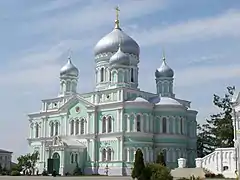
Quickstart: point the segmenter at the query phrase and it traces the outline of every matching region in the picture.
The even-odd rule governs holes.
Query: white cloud
[[[171,25],[164,27],[154,27],[150,29],[143,30],[142,32],[133,32],[133,36],[140,42],[141,46],[150,46],[155,45],[161,43],[181,43],[189,41],[198,40],[203,40],[216,38],[227,37],[240,37],[240,11],[235,11],[231,10],[233,11],[228,11],[223,14],[213,17],[202,19],[191,20]]]
[[[23,24],[22,28],[26,29],[31,30],[38,33],[47,32],[52,32],[60,34],[63,33],[71,34],[73,32],[78,33],[100,27],[105,25],[112,21],[113,24],[115,17],[113,8],[116,6],[116,2],[110,1],[92,1],[89,5],[82,7],[78,10],[67,12],[63,14],[55,14],[54,16],[45,18],[41,20],[31,23]],[[126,1],[121,1],[120,5],[121,11],[120,15],[121,21],[130,20],[130,19],[144,16],[148,14],[156,12],[165,7],[165,0],[151,0],[151,4],[149,1],[134,1],[124,0]]]
[[[196,84],[202,84],[210,82],[216,80],[227,80],[231,78],[239,77],[240,75],[240,70],[239,72],[240,66],[240,64],[230,65],[226,65],[222,64],[224,65],[212,66],[208,66],[196,67],[188,68],[184,70],[176,71],[175,76],[176,74],[176,83],[178,87],[190,86],[194,86]]]

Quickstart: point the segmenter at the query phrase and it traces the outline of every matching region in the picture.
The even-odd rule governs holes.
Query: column
[[[153,149],[151,147],[150,152],[150,162],[153,162]]]
[[[131,149],[127,148],[127,162],[131,161],[130,160],[130,150]]]
[[[143,115],[141,115],[140,118],[140,131],[143,132],[144,132],[144,124],[145,126]],[[137,126],[137,123],[136,124]]]
[[[121,109],[119,113],[120,113],[119,116],[119,131],[123,132],[121,131],[123,131],[123,126],[122,128],[123,124],[123,110]]]
[[[144,116],[146,117],[145,122],[146,120],[146,127],[145,132],[150,132],[149,128],[150,126],[150,122],[149,115]]]
[[[149,122],[149,132],[152,132],[153,134],[153,119],[152,121],[153,116],[151,115],[148,116]]]
[[[127,131],[130,132],[131,130],[131,122],[130,115],[127,115]]]
[[[87,139],[87,161],[91,160],[90,159],[89,155],[90,156],[89,152],[90,153],[89,145],[90,143],[90,139]]]
[[[117,161],[119,161],[120,157],[120,137],[117,137]]]
[[[93,139],[92,142],[92,161],[95,161],[95,148],[96,150],[95,145],[95,139]]]
[[[93,121],[92,130],[93,135],[95,132],[96,120],[95,121],[96,117],[95,112],[93,114],[92,123]]]
[[[149,148],[147,147],[145,147],[145,161],[148,162],[149,162]]]
[[[89,111],[87,114],[87,127],[86,132],[87,130],[86,134],[90,134],[91,133],[90,130],[90,116],[91,118]]]
[[[115,131],[118,132],[119,132],[119,122],[120,114],[120,110],[117,110],[116,121],[116,127]]]

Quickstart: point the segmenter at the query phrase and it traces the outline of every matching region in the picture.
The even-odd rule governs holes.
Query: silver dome
[[[111,53],[117,52],[119,44],[121,44],[121,47],[123,52],[133,54],[139,56],[140,52],[140,50],[139,46],[136,41],[132,39],[132,38],[122,31],[120,27],[119,26],[115,26],[115,27],[112,32],[111,32],[102,38],[96,45],[94,49],[94,54],[97,55],[103,53],[113,52]]]
[[[73,65],[70,58],[68,58],[68,62],[61,68],[60,72],[60,76],[67,75],[74,76],[78,76],[79,72],[77,68]]]
[[[115,64],[116,65],[129,65],[130,63],[130,59],[128,55],[126,55],[123,51],[122,53],[121,44],[119,44],[119,47],[117,52],[110,58],[109,63],[111,65]]]
[[[156,70],[155,75],[156,78],[165,77],[171,77],[171,79],[174,75],[174,72],[166,63],[165,57],[163,57],[163,61],[161,67]]]

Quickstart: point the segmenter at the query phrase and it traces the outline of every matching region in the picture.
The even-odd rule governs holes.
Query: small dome
[[[116,26],[113,31],[108,34],[101,39],[96,45],[94,49],[94,52],[95,56],[102,53],[109,53],[109,52],[113,53],[117,51],[119,47],[119,44],[121,44],[122,51],[126,53],[135,54],[133,55],[139,56],[140,52],[140,50],[139,46],[136,41],[132,39],[132,38],[122,31],[120,27],[118,26]]]
[[[184,106],[176,100],[172,98],[166,97],[160,97],[160,101],[155,105],[162,105],[162,106],[167,105],[180,106]]]
[[[165,57],[163,57],[163,61],[161,67],[156,70],[155,75],[156,78],[164,77],[168,77],[172,78],[174,76],[174,72],[166,63]]]
[[[78,76],[79,72],[77,68],[73,65],[70,58],[69,58],[67,63],[61,68],[60,72],[60,76],[69,75],[74,76]]]
[[[122,52],[121,48],[121,44],[119,44],[119,47],[117,52],[110,58],[109,63],[111,65],[115,64],[122,65],[128,65],[130,64],[130,60],[129,56]]]
[[[134,101],[135,102],[149,102],[147,100],[141,97],[137,97]]]

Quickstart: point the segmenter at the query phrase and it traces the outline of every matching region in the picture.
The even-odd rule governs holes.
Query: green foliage
[[[139,148],[136,152],[135,157],[134,167],[132,171],[132,175],[131,175],[134,180],[134,178],[141,179],[143,171],[145,167],[143,156],[143,154],[141,150]]]
[[[19,169],[23,170],[30,169],[34,170],[34,168],[38,159],[39,159],[39,153],[37,152],[35,152],[31,154],[29,153],[25,155],[23,155],[17,158],[18,162],[17,167],[18,165]]]
[[[0,174],[2,174],[3,170],[2,166],[1,165],[0,163]]]
[[[164,154],[163,152],[160,152],[157,157],[156,163],[161,164],[164,166],[166,166],[166,164]]]
[[[48,176],[48,173],[45,168],[42,173],[42,176]]]
[[[20,176],[21,175],[19,171],[13,170],[15,171],[12,171],[10,175],[13,176]]]
[[[73,172],[74,177],[75,176],[79,176],[83,175],[83,174],[80,167],[77,165],[79,164],[77,164]]]
[[[144,180],[173,180],[173,177],[171,175],[170,169],[169,169],[165,166],[161,164],[147,164],[146,168],[145,169],[143,174]]]
[[[236,87],[227,87],[227,93],[223,96],[225,97],[221,97],[218,95],[214,94],[213,101],[214,105],[218,108],[219,108],[220,112],[216,114],[214,114],[210,116],[211,118],[206,120],[206,121],[207,122],[202,125],[198,125],[198,130],[197,149],[198,157],[202,157],[214,151],[214,149],[220,147],[224,148],[229,147],[233,147],[234,145],[234,135],[232,119],[232,115],[231,98],[234,92],[235,88]]]

